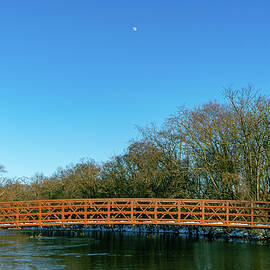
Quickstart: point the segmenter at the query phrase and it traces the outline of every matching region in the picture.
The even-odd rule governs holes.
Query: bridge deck
[[[80,199],[58,200],[20,201],[4,202],[0,202],[0,228],[36,226],[40,227],[82,225],[88,226],[95,225],[105,225],[127,224],[134,225],[138,224],[165,225],[192,226],[212,226],[262,228],[270,228],[270,202],[254,201],[236,201],[214,200],[178,199],[160,199],[130,198],[126,199],[120,198],[115,198],[111,199]]]

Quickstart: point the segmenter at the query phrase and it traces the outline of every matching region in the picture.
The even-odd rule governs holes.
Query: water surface
[[[140,234],[124,233],[102,232],[90,232],[84,235],[80,234],[71,236],[67,233],[60,234],[55,233],[45,236],[34,237],[28,234],[17,231],[4,230],[0,232],[0,269],[51,269],[55,270],[60,269],[101,269],[120,270],[147,269],[151,270],[156,269],[216,269],[220,270],[243,269],[257,269],[259,270],[270,269],[270,245],[253,242],[197,239],[170,234]]]

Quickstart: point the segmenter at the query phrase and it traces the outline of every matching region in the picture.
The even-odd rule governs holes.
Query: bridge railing
[[[22,201],[0,202],[0,227],[18,227],[16,228],[31,226],[45,227],[50,226],[68,226],[77,224],[86,226],[106,224],[106,225],[125,224],[151,224],[155,225],[162,224],[183,226],[184,225],[233,227],[270,228],[270,202],[252,201],[203,200],[189,199],[160,199],[152,198],[148,199],[142,198],[112,198],[108,199],[79,199],[57,200]]]

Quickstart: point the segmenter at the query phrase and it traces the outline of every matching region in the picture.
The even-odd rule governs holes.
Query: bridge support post
[[[61,214],[61,224],[62,222],[61,226],[64,227],[65,225],[64,226],[65,218],[65,207],[64,206],[65,202],[63,201],[62,200]]]
[[[107,218],[109,226],[110,226],[111,218],[111,203],[109,200],[107,203]]]
[[[87,222],[87,203],[85,200],[84,209],[84,223],[86,226]]]
[[[16,228],[19,228],[19,209],[17,204],[16,211]]]
[[[134,201],[135,200],[131,199],[130,203],[130,207],[131,215],[130,213],[131,221],[131,225],[134,226]]]
[[[205,224],[205,204],[203,200],[201,200],[201,207],[202,217],[201,221],[204,226]]]
[[[227,200],[226,205],[226,223],[228,227],[229,224],[229,203]]]
[[[157,221],[158,217],[157,216],[157,201],[155,198],[154,207],[154,224],[157,225]]]
[[[38,216],[38,225],[41,229],[42,227],[42,212],[41,201],[39,201],[39,205],[37,206],[39,206],[39,210],[37,211],[39,211]]]
[[[178,204],[178,223],[180,226],[181,222],[181,202],[179,199]]]
[[[251,217],[251,225],[250,223],[251,227],[254,227],[254,205],[252,202],[250,206],[252,207],[250,209],[251,213],[250,211]]]

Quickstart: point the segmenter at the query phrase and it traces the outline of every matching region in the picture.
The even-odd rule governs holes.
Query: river
[[[95,270],[99,269],[120,270],[146,269],[150,270],[157,269],[182,269],[186,270],[193,269],[216,269],[220,270],[243,269],[261,270],[270,269],[270,245],[255,242],[197,239],[171,234],[139,234],[107,232],[90,232],[86,234],[79,233],[76,235],[53,233],[49,235],[33,236],[29,233],[24,233],[14,230],[2,230],[0,233],[0,269],[12,269],[35,270],[50,269],[54,270],[67,269],[91,269]]]

